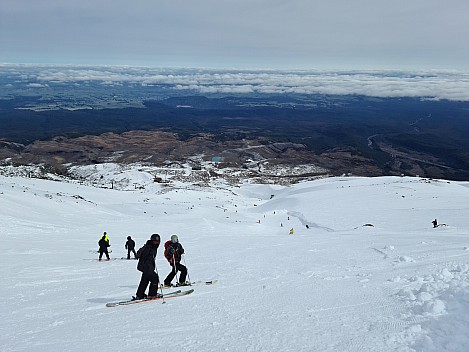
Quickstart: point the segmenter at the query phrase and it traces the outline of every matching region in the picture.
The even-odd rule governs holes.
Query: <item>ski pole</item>
[[[161,288],[160,289],[162,296],[162,304],[165,304],[166,303],[164,297],[163,289],[161,284],[157,285]],[[155,264],[155,270],[157,274],[158,278],[158,283],[160,279],[160,278],[157,267]]]
[[[173,253],[173,266],[176,278],[176,281],[179,282],[179,279],[177,273],[176,262],[175,257],[175,253]]]
[[[183,255],[181,255],[183,259],[184,263],[185,267],[186,265],[187,275],[189,282],[192,282],[190,278],[189,272],[187,268],[187,265],[185,260],[185,256]]]

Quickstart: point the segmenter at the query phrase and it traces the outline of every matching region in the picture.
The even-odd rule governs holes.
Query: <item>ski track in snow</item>
[[[157,184],[132,192],[101,189],[70,183],[0,176],[0,216],[2,251],[0,271],[4,304],[1,309],[0,342],[3,351],[124,351],[128,350],[195,351],[467,351],[469,318],[469,227],[467,223],[469,191],[467,183],[392,177],[370,178],[332,178],[302,183],[289,187],[247,184],[235,189],[219,183],[210,189],[193,189],[182,185],[162,191]],[[124,307],[106,308],[104,303],[128,298],[135,293],[139,278],[135,260],[96,261],[97,242],[103,230],[109,233],[113,258],[127,256],[123,244],[130,233],[140,247],[151,233],[161,233],[163,242],[176,232],[186,250],[186,258],[191,280],[219,279],[211,286],[198,285],[191,296]],[[162,279],[168,274],[170,267],[163,257],[161,245],[156,263]],[[433,217],[443,218],[448,227],[430,228]]]

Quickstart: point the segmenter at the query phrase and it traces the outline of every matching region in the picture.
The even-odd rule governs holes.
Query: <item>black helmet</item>
[[[158,234],[152,234],[150,240],[152,241],[156,241],[160,242],[160,235]]]
[[[128,236],[127,239],[130,240],[131,238],[131,236]]]

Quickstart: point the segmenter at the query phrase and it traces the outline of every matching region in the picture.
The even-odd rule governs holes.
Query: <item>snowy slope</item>
[[[307,182],[288,187],[248,184],[233,188],[215,180],[211,188],[199,188],[186,184],[169,187],[149,183],[144,189],[123,191],[36,179],[0,176],[1,295],[4,303],[1,307],[0,341],[1,351],[127,351],[131,350],[188,351],[467,351],[469,320],[469,183],[392,177],[370,178],[332,178]],[[125,257],[125,238],[131,234],[139,248],[152,233],[159,233],[165,241],[175,232],[186,249],[185,259],[191,280],[219,279],[213,286],[196,286],[192,296],[123,307],[106,308],[104,303],[128,298],[134,294],[140,277],[134,260],[97,261],[97,241],[104,230],[109,234],[113,258]],[[161,278],[170,272],[160,246],[157,265]],[[126,179],[146,179],[140,173],[126,170]],[[435,218],[448,225],[433,229],[431,221]]]

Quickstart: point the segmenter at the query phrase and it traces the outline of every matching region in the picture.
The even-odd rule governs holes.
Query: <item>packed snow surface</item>
[[[359,178],[350,177],[320,179],[286,187],[245,183],[239,187],[229,186],[221,180],[212,180],[210,188],[180,183],[165,185],[150,182],[140,189],[121,190],[100,188],[71,182],[0,176],[1,304],[0,351],[215,351],[469,351],[469,183],[404,177]],[[160,233],[163,243],[176,233],[186,252],[184,259],[192,281],[217,279],[216,285],[194,285],[195,292],[188,296],[127,306],[108,308],[105,303],[130,298],[135,293],[140,277],[135,260],[126,260],[125,240],[130,234],[140,248],[152,233]],[[104,231],[108,233],[112,250],[111,261],[98,261],[97,242]],[[171,269],[164,257],[161,243],[157,258],[158,271],[162,280]],[[124,176],[137,183],[148,178],[136,170]],[[431,222],[436,217],[441,225],[434,229]]]

